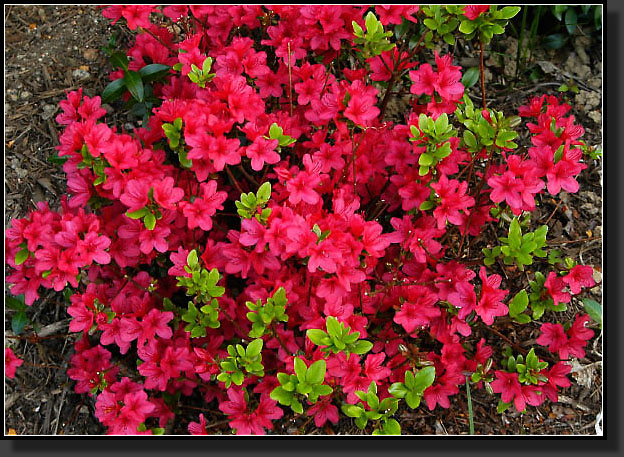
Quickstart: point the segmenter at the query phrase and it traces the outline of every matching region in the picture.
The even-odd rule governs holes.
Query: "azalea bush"
[[[70,332],[78,334],[68,372],[77,392],[93,397],[96,416],[110,434],[159,434],[191,402],[197,408],[216,406],[236,434],[265,434],[283,417],[313,419],[317,428],[350,417],[363,433],[401,434],[398,408],[447,408],[468,382],[473,391],[485,389],[500,412],[509,407],[521,412],[546,401],[557,402],[560,389],[570,386],[570,359],[583,357],[587,342],[597,335],[587,327],[591,317],[581,312],[571,322],[562,317],[574,297],[595,286],[592,267],[550,255],[547,228],[530,219],[542,195],[579,191],[578,174],[592,162],[570,106],[554,96],[533,96],[516,114],[485,103],[484,71],[468,74],[443,50],[456,41],[472,45],[483,61],[483,50],[521,8],[488,6],[119,6],[102,7],[104,17],[124,23],[137,34],[128,52],[107,48],[114,70],[101,96],[85,97],[81,89],[68,93],[56,121],[64,127],[55,159],[63,163],[68,192],[57,211],[44,202],[6,230],[7,281],[20,312],[36,303],[43,288],[65,293]],[[499,340],[501,322],[509,329],[533,324],[540,331],[533,347]],[[111,123],[102,104],[106,101],[136,126],[131,131]],[[212,433],[203,413],[187,425],[191,434]],[[390,116],[389,100],[406,99],[406,111]],[[5,356],[10,378],[21,363],[7,348]]]

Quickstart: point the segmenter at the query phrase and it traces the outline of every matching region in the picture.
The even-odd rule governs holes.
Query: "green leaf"
[[[332,387],[325,384],[323,384],[315,387],[314,391],[316,392],[318,396],[322,396],[331,394],[333,391]]]
[[[324,331],[320,329],[308,329],[306,333],[309,340],[315,344],[320,346],[329,344],[327,340],[328,340],[328,334]]]
[[[253,341],[247,346],[246,352],[246,356],[249,358],[253,358],[259,355],[261,352],[263,345],[263,340],[261,339],[257,339]]]
[[[149,212],[144,216],[144,223],[146,228],[150,231],[154,229],[156,223],[156,219],[153,213]]]
[[[20,311],[14,314],[12,318],[11,325],[13,332],[17,335],[21,334],[25,326],[30,323],[30,320],[24,311]]]
[[[371,350],[373,346],[373,343],[369,341],[365,340],[358,340],[353,346],[349,348],[350,352],[359,355],[364,354]]]
[[[596,322],[600,324],[600,328],[602,329],[602,308],[601,304],[593,300],[588,298],[583,298],[583,302],[585,310],[590,317]]]
[[[213,60],[211,57],[207,57],[204,61],[202,65],[202,71],[204,75],[208,75],[211,69]]]
[[[522,241],[522,235],[520,226],[517,218],[515,218],[511,221],[509,230],[508,241],[509,247],[512,249],[516,249],[520,248]]]
[[[573,34],[576,28],[577,24],[577,16],[576,11],[572,8],[568,8],[565,15],[565,25],[568,32],[571,36]]]
[[[518,292],[512,300],[509,306],[509,313],[512,317],[518,315],[524,311],[527,307],[529,302],[528,297],[526,290],[522,290]]]
[[[338,320],[333,316],[328,316],[326,320],[326,325],[328,334],[333,337],[339,338],[342,334],[341,326]]]
[[[461,81],[465,88],[469,88],[475,85],[479,79],[480,72],[478,67],[472,67],[467,70],[462,77]],[[465,139],[465,134],[464,137]]]
[[[282,387],[278,385],[270,394],[270,398],[277,401],[281,404],[286,406],[290,405],[292,400],[293,396],[292,392],[288,392]]]
[[[133,212],[126,212],[125,214],[128,218],[135,219],[139,219],[145,216],[148,212],[147,206],[142,208]]]
[[[115,100],[123,95],[126,90],[126,86],[125,81],[122,77],[109,83],[106,87],[102,93],[102,103],[109,103]]]
[[[467,34],[467,35],[471,33],[475,30],[477,26],[475,22],[466,19],[461,22],[459,29],[463,34]]]
[[[434,156],[425,152],[421,154],[418,161],[419,165],[428,167],[432,165],[434,165],[433,164],[435,160]]]
[[[306,382],[313,384],[319,384],[323,382],[325,376],[326,370],[326,364],[325,360],[318,360],[311,365],[308,369],[307,373],[305,377]]]
[[[525,314],[520,314],[512,317],[516,320],[516,322],[523,324],[529,323],[531,321],[531,317],[529,315]]]
[[[9,308],[18,311],[25,311],[28,307],[24,301],[24,295],[21,295],[16,298],[10,295],[5,295],[5,305]]]
[[[444,113],[438,117],[434,122],[434,130],[436,135],[439,136],[446,132],[446,131],[448,127],[448,117],[446,113]]]
[[[64,165],[67,161],[69,158],[69,156],[65,156],[61,157],[58,154],[58,152],[55,152],[55,153],[48,156],[47,161],[56,165]]]
[[[269,131],[269,135],[271,139],[278,139],[282,136],[283,132],[283,130],[277,123],[273,123],[270,127]]]
[[[429,366],[423,368],[414,375],[414,390],[418,392],[422,392],[428,387],[432,385],[435,379],[435,369],[433,366]]]
[[[361,407],[356,405],[346,404],[344,405],[343,405],[341,409],[342,409],[343,413],[349,417],[356,418],[360,417],[364,413],[364,409]]]
[[[502,20],[503,19],[510,19],[517,15],[521,8],[518,6],[506,6],[508,7],[503,7],[500,11]]]
[[[469,146],[471,148],[476,149],[477,145],[477,141],[475,135],[469,130],[465,130],[463,136],[464,141],[468,147]]]
[[[500,413],[504,412],[508,407],[512,405],[512,403],[511,402],[507,403],[502,401],[503,400],[499,400],[499,402],[497,406],[497,412]]]
[[[401,433],[401,428],[399,423],[396,419],[390,418],[385,423],[383,427],[383,430],[386,435],[400,435]]]
[[[293,411],[299,414],[302,414],[303,412],[303,406],[300,401],[293,397],[291,407]]]
[[[301,358],[297,357],[294,360],[294,367],[295,373],[299,382],[304,382],[306,378],[307,367],[305,363]]]
[[[129,62],[128,58],[125,53],[119,51],[115,51],[110,57],[110,61],[112,66],[116,68],[120,68],[124,70],[124,72],[128,70],[128,66]]]
[[[148,64],[140,69],[138,73],[143,81],[144,82],[151,82],[160,79],[170,73],[171,67],[166,65],[160,64]]]
[[[381,24],[380,24],[375,15],[372,11],[369,11],[365,18],[365,23],[367,34],[374,35],[376,34]]]
[[[27,248],[23,248],[15,254],[15,263],[16,265],[20,265],[25,262],[28,258],[30,254],[29,250]]]
[[[390,394],[397,398],[404,398],[408,392],[407,388],[403,383],[399,382],[395,382],[390,386],[388,390]]]
[[[435,206],[434,202],[430,201],[431,200],[426,200],[419,206],[419,210],[422,211],[426,211],[433,208]]]
[[[242,385],[242,384],[244,380],[244,375],[242,372],[238,371],[237,371],[233,373],[232,372],[231,379],[234,384],[239,386]]]
[[[267,181],[260,186],[256,194],[257,196],[257,202],[259,205],[263,205],[267,203],[270,198],[271,194],[271,183]]]
[[[138,72],[130,70],[125,72],[123,79],[127,88],[130,92],[132,96],[135,100],[139,102],[143,102],[144,96],[144,88],[142,79]]]
[[[560,21],[562,20],[563,14],[568,8],[568,6],[566,5],[556,5],[551,7],[552,12],[555,17]]]
[[[421,396],[418,392],[413,391],[409,391],[406,395],[405,398],[406,402],[409,407],[413,409],[418,408],[419,404],[420,406]]]
[[[547,49],[555,50],[563,47],[567,41],[567,37],[559,33],[555,33],[557,34],[552,34],[547,36],[542,40],[541,44]]]
[[[354,35],[359,38],[363,38],[364,34],[364,30],[356,23],[358,22],[352,21],[352,26],[354,31]]]
[[[426,27],[432,30],[436,30],[438,26],[437,22],[433,19],[429,18],[425,18],[423,22]]]

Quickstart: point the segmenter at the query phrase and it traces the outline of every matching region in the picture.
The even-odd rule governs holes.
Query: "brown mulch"
[[[118,33],[118,43],[124,43],[129,35],[120,25],[113,26],[92,6],[13,6],[5,7],[5,230],[12,219],[23,217],[40,201],[49,201],[52,208],[58,207],[60,198],[67,190],[61,168],[49,162],[47,158],[55,152],[60,127],[54,120],[60,109],[58,105],[67,92],[82,87],[86,96],[100,95],[107,83],[110,66],[102,50],[113,33]],[[76,335],[67,333],[68,318],[62,296],[48,290],[28,312],[31,320],[39,326],[40,339],[14,338],[11,332],[11,311],[5,314],[5,346],[11,346],[24,363],[14,380],[5,379],[5,435],[11,428],[19,435],[99,435],[105,431],[94,415],[94,401],[87,396],[75,394],[66,373]],[[591,435],[596,433],[596,418],[602,410],[602,357],[601,338],[595,338],[587,349],[586,357],[580,361],[573,386],[562,390],[560,402],[555,405],[548,402],[538,408],[529,406],[526,414],[496,413],[496,401],[483,390],[472,392],[475,434]],[[544,92],[555,93],[559,84],[570,80],[579,82],[580,94],[566,93],[577,120],[586,130],[583,139],[592,145],[601,145],[600,103],[596,106],[596,94],[601,95],[600,85],[602,56],[600,43],[579,36],[577,44],[555,53],[543,53],[535,59],[552,62],[558,70],[544,73],[538,84],[528,81],[512,91],[508,90],[509,76],[494,54],[488,61],[489,83],[492,106],[508,109],[524,104],[530,95]],[[563,255],[599,269],[602,264],[602,163],[596,162],[580,174],[581,191],[576,194],[563,193],[560,199],[544,196],[532,220],[549,224],[549,242],[557,244]],[[452,397],[451,408],[430,411],[424,405],[414,411],[402,409],[396,415],[404,433],[422,435],[467,434],[469,429],[466,391]],[[272,432],[279,434],[361,434],[350,419],[344,418],[336,425],[319,430],[304,418],[294,418],[287,412]],[[215,404],[207,405],[200,401],[189,403],[170,432],[184,434],[189,420],[196,420],[201,407],[214,432],[228,433],[229,429]],[[524,342],[523,347],[531,347],[539,333],[534,326],[523,326],[520,335],[514,335],[510,326],[505,332],[511,339]],[[577,300],[561,318],[571,318],[584,306]],[[504,344],[495,334],[485,334],[490,345],[499,350]],[[466,52],[457,58],[463,66],[474,62],[474,56]],[[509,54],[513,49],[513,42],[503,44],[499,52]],[[601,302],[602,287],[591,290],[592,297]],[[591,74],[580,74],[582,65],[591,68]],[[503,281],[525,280],[511,276]]]

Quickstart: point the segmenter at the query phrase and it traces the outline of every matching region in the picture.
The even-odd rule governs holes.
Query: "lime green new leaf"
[[[500,11],[502,19],[510,19],[516,16],[519,11],[520,11],[521,7],[517,6],[509,6],[502,8]]]
[[[148,212],[147,206],[142,208],[133,212],[126,212],[125,214],[128,218],[135,219],[139,219],[145,216]]]
[[[271,183],[267,181],[260,186],[256,194],[257,196],[257,202],[259,205],[263,205],[267,203],[270,198],[271,194]]]
[[[357,341],[350,349],[350,352],[359,355],[364,354],[371,350],[373,346],[373,343],[369,341],[365,340],[359,340],[361,341]]]
[[[261,339],[257,339],[253,341],[247,346],[246,353],[247,358],[252,358],[258,356],[260,353],[262,349],[263,345],[263,340]]]
[[[475,22],[474,22],[467,19],[462,21],[459,28],[460,32],[467,35],[471,33],[475,30],[477,26]]]
[[[305,377],[306,382],[313,384],[319,384],[323,382],[325,376],[326,368],[326,364],[325,360],[318,360],[309,367],[307,373]]]
[[[26,248],[22,249],[16,253],[15,259],[15,263],[16,265],[20,265],[25,262],[28,258],[30,254],[29,250]]]
[[[308,329],[306,333],[309,340],[313,343],[320,346],[329,344],[329,339],[328,335],[325,331],[318,329]]]
[[[144,216],[144,223],[146,228],[151,231],[155,228],[156,220],[156,219],[153,213],[149,212]]]

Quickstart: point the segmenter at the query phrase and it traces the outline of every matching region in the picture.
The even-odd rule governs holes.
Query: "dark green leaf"
[[[574,8],[568,8],[565,15],[565,25],[568,32],[571,36],[573,34],[576,28],[577,24],[577,16],[576,12]]]
[[[129,63],[128,58],[125,53],[119,51],[115,51],[110,57],[110,61],[112,66],[116,68],[120,68],[127,72],[128,69],[128,65]]]
[[[24,311],[19,311],[12,317],[11,325],[13,332],[17,335],[21,334],[25,326],[30,323],[30,320]]]
[[[161,64],[150,64],[143,67],[139,70],[139,74],[144,82],[149,82],[158,80],[170,73],[171,67]]]
[[[125,82],[123,78],[119,78],[109,83],[102,93],[102,103],[109,103],[113,101],[122,96],[126,89]]]
[[[479,79],[480,73],[478,67],[471,67],[466,71],[462,77],[461,81],[465,88],[469,88],[476,84]],[[464,137],[465,140],[465,134]]]
[[[132,96],[135,100],[139,102],[143,102],[144,96],[144,88],[142,79],[138,72],[130,70],[125,72],[123,79],[127,88],[130,92]]]
[[[557,5],[551,7],[553,14],[557,19],[557,20],[561,21],[564,12],[568,9],[568,5]]]
[[[55,152],[55,153],[47,157],[48,162],[58,165],[64,165],[67,160],[68,160],[69,156],[65,156],[61,157],[58,154],[58,152]]]
[[[25,304],[24,300],[24,296],[22,295],[20,296],[21,300],[12,296],[8,295],[5,295],[5,305],[9,308],[18,311],[24,311],[29,307]]]
[[[554,50],[562,48],[566,44],[567,38],[563,34],[557,33],[546,36],[542,42],[542,45],[547,49],[554,49]]]

